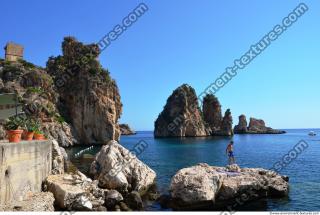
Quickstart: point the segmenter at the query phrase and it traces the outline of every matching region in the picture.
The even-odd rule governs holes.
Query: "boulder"
[[[166,104],[163,110],[159,115],[155,123],[154,137],[190,137],[205,136],[209,135],[209,131],[206,129],[205,124],[202,118],[202,114],[199,107],[198,100],[195,90],[191,86],[184,84],[175,90],[172,94],[168,99]]]
[[[114,207],[122,201],[123,201],[123,196],[118,191],[114,190],[109,190],[106,195],[105,198],[105,203],[106,207],[110,210],[114,209]]]
[[[51,175],[45,180],[44,185],[44,190],[48,191],[53,193],[55,199],[55,203],[57,207],[63,210],[91,211],[96,209],[104,205],[104,190],[98,188],[97,183],[88,178],[79,171],[77,173],[71,174]]]
[[[142,210],[143,208],[143,203],[141,197],[139,193],[135,191],[134,191],[130,193],[129,193],[126,198],[126,202],[129,207],[130,208],[134,210]]]
[[[134,135],[137,133],[133,130],[132,130],[128,124],[122,124],[118,125],[120,126],[121,135]]]
[[[239,121],[238,125],[235,126],[234,131],[235,134],[244,134],[248,132],[246,116],[244,115],[240,115],[239,117]]]
[[[148,147],[146,146],[136,147],[134,151],[130,151],[125,148],[115,141],[110,141],[108,144],[103,146],[100,151],[96,156],[94,161],[91,165],[90,172],[95,179],[99,181],[99,186],[103,188],[114,189],[122,193],[127,193],[133,191],[137,191],[143,195],[155,182],[156,177],[156,173],[145,164],[138,159],[134,154],[142,153],[144,151],[137,152],[137,150],[145,150],[140,147]]]
[[[257,199],[267,197],[283,197],[288,195],[289,186],[288,183],[288,178],[280,175],[273,171],[257,168],[245,168],[241,169],[237,165],[233,165],[226,168],[222,167],[209,166],[208,164],[198,164],[198,165],[180,170],[173,177],[171,181],[170,190],[172,201],[170,205],[174,210],[227,210],[236,206],[240,206]]]
[[[129,208],[124,202],[120,202],[119,204],[121,211],[131,211],[133,210]]]

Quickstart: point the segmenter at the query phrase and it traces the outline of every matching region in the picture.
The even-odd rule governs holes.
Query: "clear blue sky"
[[[162,110],[167,98],[175,88],[184,83],[190,84],[199,93],[218,77],[233,61],[247,51],[250,46],[256,43],[301,2],[293,0],[251,1],[247,0],[233,1],[229,0],[219,1],[210,0],[192,1],[173,0],[144,1],[150,10],[144,15],[115,41],[111,45],[100,57],[102,65],[108,68],[119,86],[123,104],[123,114],[120,121],[128,123],[136,130],[153,130],[154,121]],[[238,115],[243,114],[265,119],[268,125],[277,128],[318,128],[320,123],[320,101],[318,97],[320,78],[319,64],[320,60],[320,30],[319,26],[320,14],[320,1],[304,1],[310,10],[294,24],[286,32],[221,90],[217,93],[224,110],[230,107],[234,118],[234,123],[238,123]],[[89,0],[57,0],[53,1],[33,0],[24,1],[18,0],[2,0],[1,4],[1,22],[0,45],[4,46],[7,41],[13,41],[25,45],[25,58],[33,63],[44,66],[49,56],[61,54],[61,43],[64,36],[71,35],[84,42],[96,42],[116,25],[121,23],[122,19],[141,2],[133,0]],[[2,48],[0,54],[4,55]]]

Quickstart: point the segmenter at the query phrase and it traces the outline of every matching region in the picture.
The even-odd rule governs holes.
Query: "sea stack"
[[[229,108],[225,113],[224,117],[222,117],[222,114],[221,105],[218,99],[218,98],[211,94],[208,94],[204,97],[203,102],[203,114],[204,120],[206,123],[206,125],[210,131],[210,134],[214,136],[216,135],[219,136],[232,136],[233,134],[232,122],[233,123],[231,112]]]
[[[198,103],[198,99],[195,91],[190,85],[184,84],[176,89],[168,99],[163,111],[160,114],[155,122],[155,126],[154,137],[190,137],[207,136],[209,132],[207,130],[204,122],[202,118],[202,114]]]
[[[216,97],[212,94],[208,94],[204,97],[203,102],[203,116],[205,121],[207,125],[211,130],[211,131],[213,134],[218,132],[220,130],[222,121],[222,117],[221,106],[219,101],[217,97]]]
[[[232,126],[233,122],[233,121],[230,109],[226,109],[228,110],[226,111],[222,121],[221,124],[221,129],[216,133],[215,133],[216,135],[225,136],[233,136],[234,134]]]
[[[241,115],[240,117],[239,115],[239,124],[235,126],[234,131],[234,133],[239,134],[282,134],[287,132],[279,130],[278,130],[267,127],[263,119],[250,118],[249,126],[247,128],[247,122],[246,117],[245,115]]]
[[[240,134],[244,134],[248,132],[246,116],[242,114],[242,115],[239,116],[239,124],[235,126],[234,131],[234,133]]]

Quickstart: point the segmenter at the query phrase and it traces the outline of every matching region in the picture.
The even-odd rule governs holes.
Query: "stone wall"
[[[52,165],[52,145],[51,141],[30,141],[26,142],[25,141],[18,143],[0,143],[0,204],[6,204],[13,201],[20,201],[24,199],[33,192],[40,192],[41,190],[42,183],[46,177],[50,174]]]

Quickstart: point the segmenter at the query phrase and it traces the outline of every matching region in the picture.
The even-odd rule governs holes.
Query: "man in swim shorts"
[[[234,142],[232,141],[231,140],[226,149],[226,153],[228,156],[229,161],[229,165],[235,164],[235,159],[233,151],[233,146]]]

